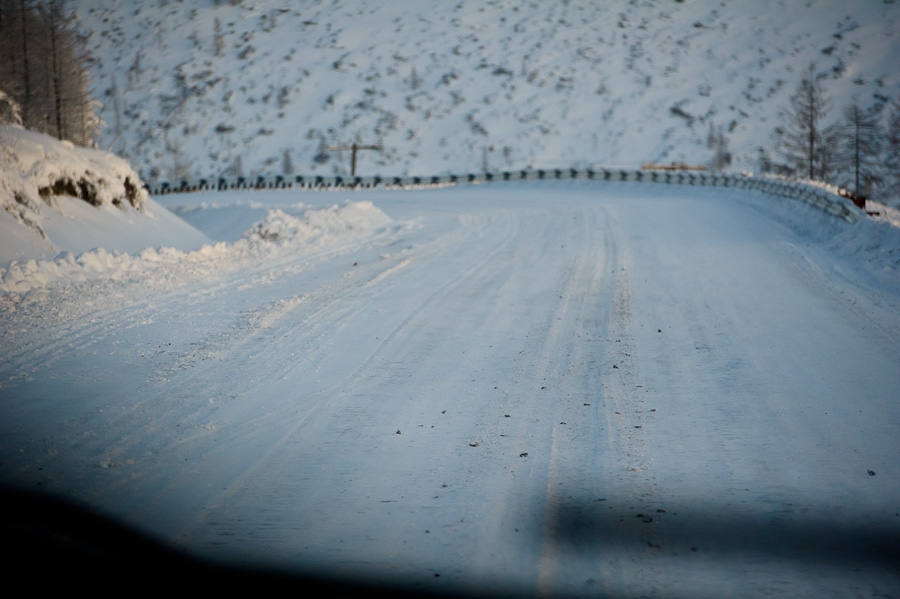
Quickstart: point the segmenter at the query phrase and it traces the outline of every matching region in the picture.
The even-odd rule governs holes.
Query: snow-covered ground
[[[49,273],[32,272],[37,260],[47,261],[58,257],[60,264],[75,262],[76,256],[98,247],[113,252],[138,252],[148,247],[197,248],[212,240],[174,216],[149,197],[140,178],[126,161],[112,154],[94,149],[76,148],[73,144],[12,125],[0,125],[0,268],[8,270],[12,261],[21,262],[32,281],[37,282],[58,272],[52,265]],[[9,291],[9,273],[0,274],[0,292]],[[21,280],[23,276],[13,275],[14,279]]]
[[[156,198],[217,244],[116,255],[103,251],[32,264],[32,273],[5,274],[0,311],[0,480],[72,498],[205,558],[405,584],[417,589],[640,596],[887,596],[898,593],[900,385],[900,285],[897,229],[884,222],[844,223],[796,202],[745,191],[638,184],[570,181],[490,184],[424,191],[308,193],[289,191],[209,193]]]

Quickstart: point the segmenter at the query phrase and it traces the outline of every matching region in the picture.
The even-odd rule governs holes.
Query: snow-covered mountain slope
[[[203,176],[350,172],[350,152],[328,152],[327,147],[354,142],[383,145],[383,151],[361,151],[357,174],[423,174],[598,164],[634,167],[649,161],[709,162],[713,154],[706,144],[711,129],[724,133],[733,154],[732,168],[757,170],[761,149],[771,149],[779,114],[812,62],[832,100],[831,121],[851,102],[884,105],[900,93],[900,4],[878,0],[647,1],[620,2],[511,0],[299,2],[272,0],[197,2],[142,0],[126,3],[80,0],[75,7],[80,29],[91,34],[88,44],[95,61],[91,69],[107,126],[100,144],[130,159],[147,180],[171,180]]]
[[[53,258],[61,252],[81,253],[99,246],[111,251],[136,252],[147,247],[170,246],[189,250],[209,241],[207,237],[159,205],[148,196],[139,177],[125,160],[106,152],[75,147],[71,144],[15,126],[0,126],[0,267],[6,267],[11,261]]]

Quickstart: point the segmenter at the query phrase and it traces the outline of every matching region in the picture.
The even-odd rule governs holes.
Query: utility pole
[[[342,151],[351,150],[351,176],[355,176],[357,157],[357,150],[381,150],[383,149],[381,145],[363,145],[354,143],[349,146],[342,146],[330,147],[328,151]]]

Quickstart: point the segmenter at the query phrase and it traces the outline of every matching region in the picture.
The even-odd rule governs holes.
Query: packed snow
[[[0,476],[5,483],[71,498],[206,560],[402,585],[429,591],[688,596],[864,596],[896,593],[899,530],[896,443],[900,427],[900,284],[896,227],[873,221],[847,223],[797,202],[747,191],[585,181],[496,183],[423,191],[198,193],[157,198],[169,210],[214,241],[194,250],[154,248],[132,254],[97,251],[29,263],[3,273],[0,367],[4,419],[0,423]]]

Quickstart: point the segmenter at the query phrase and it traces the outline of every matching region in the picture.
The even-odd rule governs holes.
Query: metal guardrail
[[[799,200],[852,223],[860,220],[865,214],[848,199],[838,194],[839,190],[812,182],[798,181],[769,176],[738,175],[692,171],[605,169],[538,169],[424,177],[353,177],[306,175],[265,177],[209,178],[181,181],[175,184],[162,182],[144,185],[152,195],[209,191],[283,189],[293,189],[317,191],[373,189],[424,189],[466,184],[478,184],[499,181],[520,181],[573,179],[620,182],[627,181],[696,186],[729,187],[756,191]]]

